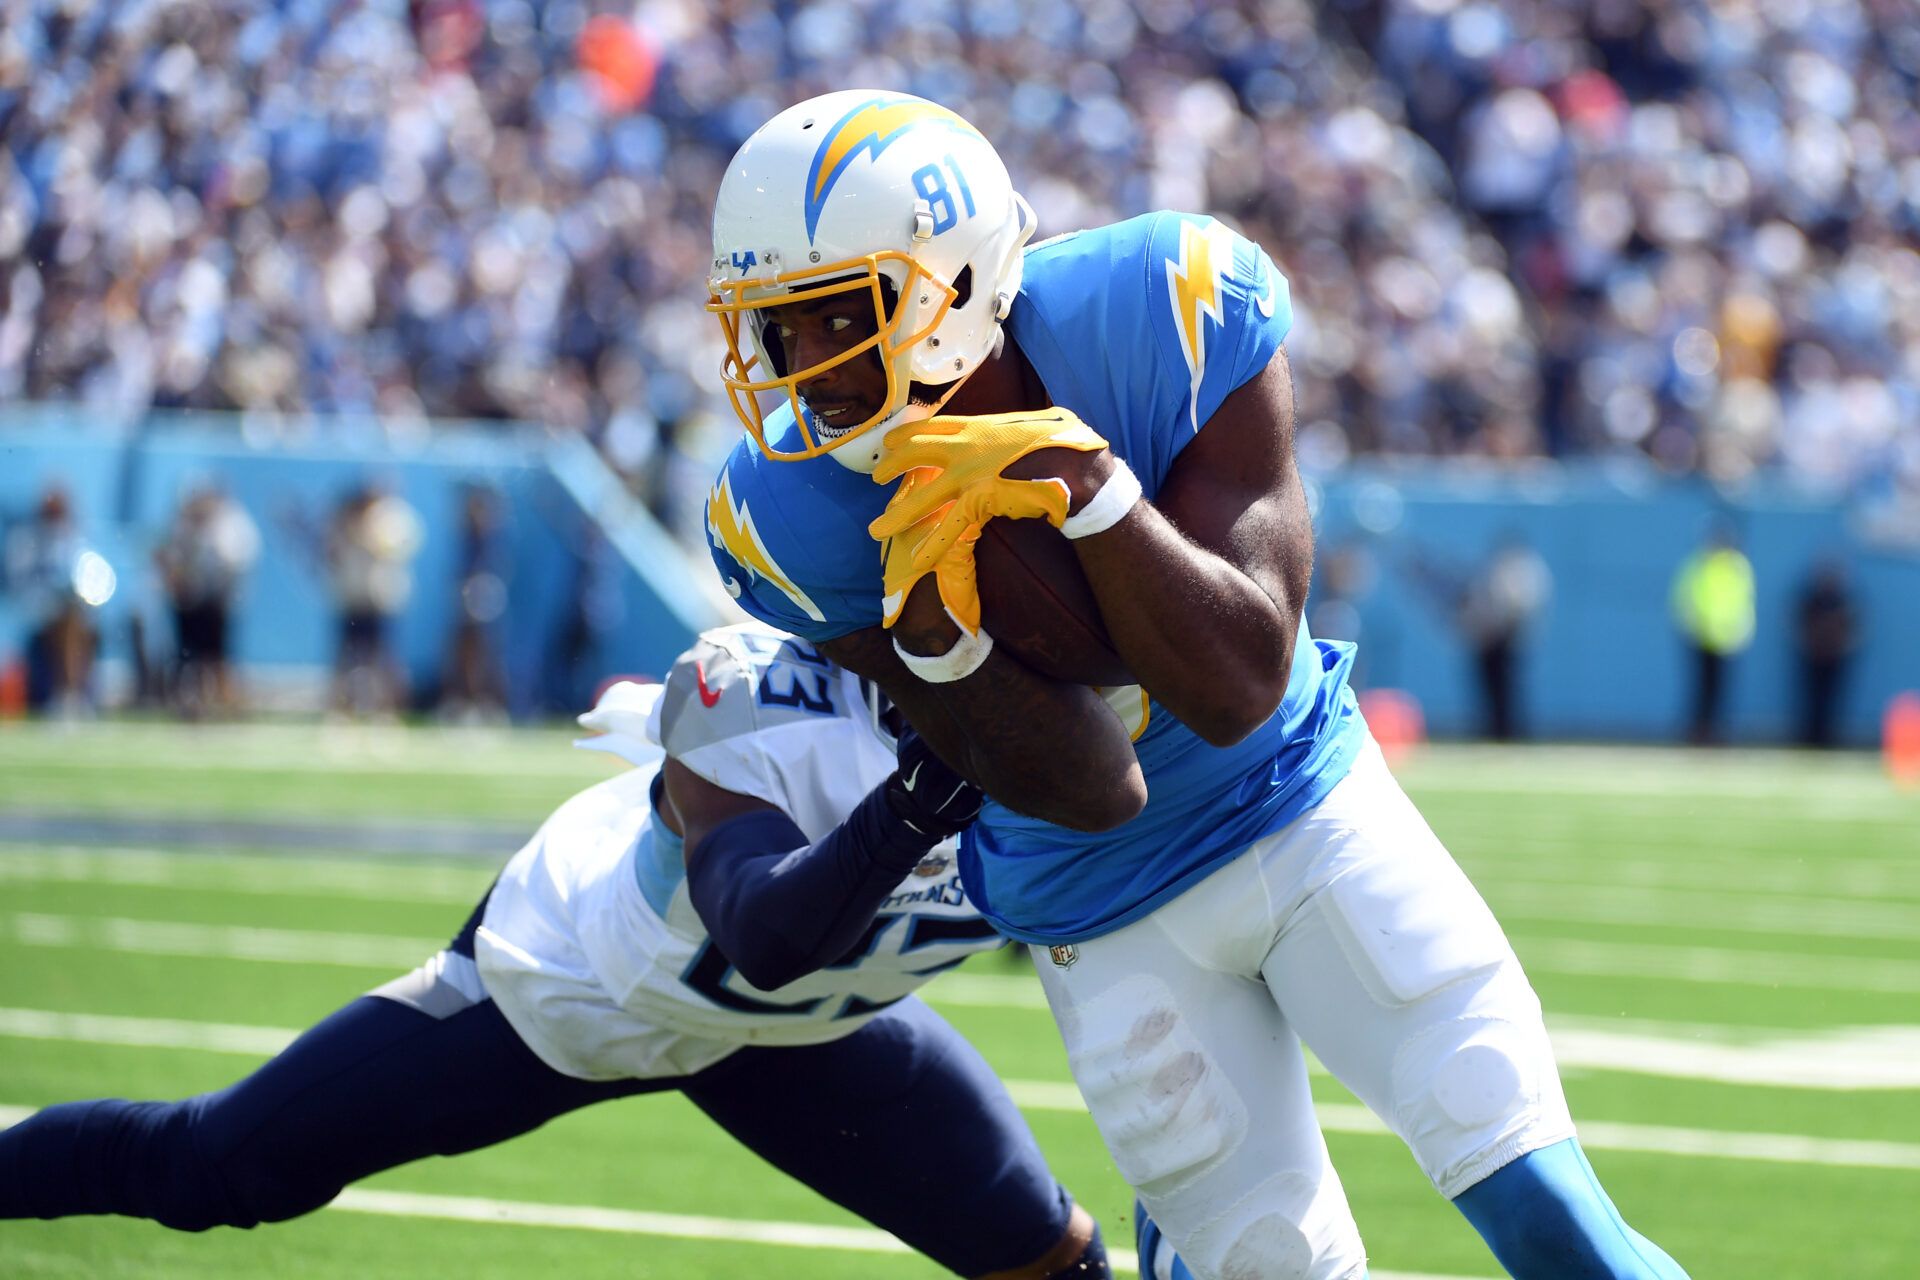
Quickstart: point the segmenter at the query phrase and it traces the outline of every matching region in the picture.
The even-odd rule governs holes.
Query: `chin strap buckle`
[[[912,237],[917,244],[930,241],[934,234],[934,218],[928,201],[921,199],[914,202],[914,229]]]

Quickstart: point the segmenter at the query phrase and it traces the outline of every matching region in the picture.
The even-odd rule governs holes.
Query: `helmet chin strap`
[[[932,404],[916,403],[911,399],[911,383],[907,403],[871,426],[851,435],[831,449],[828,455],[843,466],[860,474],[872,474],[885,454],[884,438],[891,429],[904,423],[923,421],[937,415],[980,367],[974,368],[949,384]],[[987,359],[999,354],[1004,337],[1003,332],[996,332],[994,348]]]

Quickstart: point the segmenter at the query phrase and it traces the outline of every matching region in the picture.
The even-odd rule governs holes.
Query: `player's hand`
[[[973,634],[980,630],[981,614],[974,549],[981,530],[962,530],[955,542],[947,546],[931,568],[940,608],[929,608],[924,593],[914,590],[929,574],[915,569],[916,554],[939,519],[938,514],[927,522],[925,528],[916,527],[883,542],[883,624],[901,638],[916,634],[933,644],[944,638],[948,646],[960,638],[952,626]]]
[[[887,802],[894,813],[915,830],[937,841],[957,834],[976,819],[985,797],[982,791],[944,763],[910,727],[903,730],[897,744],[897,767],[887,784]]]
[[[978,632],[981,617],[972,548],[989,518],[1040,518],[1059,528],[1069,513],[1073,493],[1066,479],[1057,476],[1015,477],[1004,474],[1008,467],[1041,450],[1065,449],[1088,454],[1105,453],[1108,442],[1067,409],[1054,409],[969,417],[936,417],[894,428],[885,439],[886,450],[873,476],[878,484],[904,478],[885,511],[869,525],[870,535],[884,543],[883,624],[893,626],[913,585],[928,573],[935,573],[942,601],[955,623],[970,633]]]
[[[1108,442],[1069,410],[1055,407],[1044,410],[973,416],[939,416],[894,427],[884,438],[884,452],[872,478],[882,484],[906,477],[883,514],[869,526],[875,539],[892,537],[945,510],[948,522],[959,523],[998,517],[1043,518],[1058,527],[1067,517],[1071,493],[1065,480],[1057,477],[1015,478],[1003,474],[1016,461],[1042,449],[1061,448],[1093,454],[1108,449]]]

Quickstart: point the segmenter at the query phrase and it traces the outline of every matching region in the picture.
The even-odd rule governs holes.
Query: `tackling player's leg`
[[[1097,1224],[1056,1182],[1005,1089],[970,1044],[918,1000],[907,1000],[843,1039],[808,1048],[744,1049],[694,1077],[591,1082],[556,1072],[527,1048],[480,986],[469,955],[477,912],[450,949],[418,971],[340,1009],[246,1079],[226,1089],[178,1102],[89,1101],[48,1107],[0,1135],[0,1219],[119,1213],[193,1231],[284,1220],[318,1209],[358,1178],[431,1154],[450,1155],[502,1142],[575,1108],[631,1094],[679,1088],[760,1155],[961,1274],[997,1280],[1106,1280],[1111,1275]]]
[[[1097,1226],[1058,1184],[1004,1086],[972,1046],[918,998],[909,996],[844,1038],[810,1047],[744,1049],[686,1081],[685,1092],[700,1108],[761,1157],[962,1276],[1010,1280],[1098,1280],[1111,1275]]]
[[[1099,1225],[1083,1207],[1075,1204],[1067,1228],[1052,1250],[1026,1265],[990,1273],[978,1280],[1105,1280],[1112,1275]]]
[[[105,1099],[50,1106],[0,1135],[0,1219],[110,1213],[148,1218],[183,1231],[287,1220],[321,1207],[355,1179],[431,1154],[454,1154],[502,1142],[575,1108],[673,1083],[630,1080],[591,1083],[555,1072],[528,1050],[481,988],[471,965],[471,921],[451,948],[421,970],[381,989],[406,997],[365,996],[336,1011],[251,1075],[227,1088],[174,1103]]]

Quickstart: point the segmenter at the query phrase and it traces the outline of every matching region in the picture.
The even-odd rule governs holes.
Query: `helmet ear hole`
[[[970,263],[961,270],[952,283],[955,294],[952,307],[957,310],[965,307],[971,295],[973,269]]]

